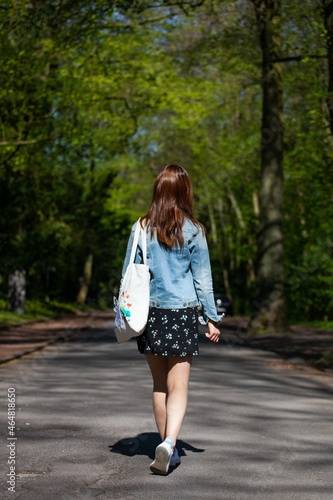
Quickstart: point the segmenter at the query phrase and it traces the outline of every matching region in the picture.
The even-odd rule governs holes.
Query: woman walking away
[[[150,306],[147,326],[143,334],[137,337],[138,349],[146,357],[153,379],[153,408],[156,424],[163,443],[156,447],[155,458],[150,467],[154,474],[167,475],[169,467],[181,463],[176,444],[186,412],[188,397],[188,388],[192,357],[198,355],[198,307],[201,303],[203,313],[202,322],[206,324],[208,331],[206,335],[211,342],[218,342],[220,334],[217,324],[220,319],[217,314],[214,300],[210,262],[204,226],[193,218],[193,195],[191,181],[184,167],[172,164],[166,166],[157,177],[154,185],[151,205],[147,214],[140,219],[141,226],[147,228],[147,262],[151,273],[150,290]],[[132,229],[123,269],[123,276],[128,265],[136,223]],[[142,250],[139,243],[134,262],[141,262]]]

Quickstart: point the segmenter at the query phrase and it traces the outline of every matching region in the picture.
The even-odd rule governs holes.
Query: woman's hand
[[[208,332],[205,333],[205,335],[211,342],[215,342],[215,343],[219,341],[220,334],[221,334],[220,330],[216,327],[216,323],[209,320],[207,325],[208,327]]]

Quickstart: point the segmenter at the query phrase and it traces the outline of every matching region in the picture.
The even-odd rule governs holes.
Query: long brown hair
[[[150,223],[152,235],[156,231],[158,241],[163,244],[169,249],[176,245],[183,246],[184,240],[182,229],[185,217],[189,219],[195,224],[199,226],[205,232],[205,227],[193,218],[193,194],[192,185],[188,173],[182,166],[175,164],[171,164],[164,167],[156,179],[154,184],[152,200],[150,208],[146,215],[139,220],[141,224],[145,221]]]

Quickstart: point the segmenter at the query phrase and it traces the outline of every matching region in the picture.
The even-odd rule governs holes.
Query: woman
[[[140,219],[140,224],[147,229],[147,263],[150,269],[151,278],[150,287],[150,306],[147,326],[143,334],[137,338],[139,352],[145,355],[153,378],[153,409],[157,427],[163,443],[156,447],[155,458],[150,467],[153,473],[167,475],[169,466],[179,465],[180,460],[176,446],[176,441],[181,429],[187,406],[189,377],[193,356],[198,355],[198,305],[202,305],[203,317],[199,319],[208,326],[206,335],[211,342],[218,342],[220,334],[217,324],[220,320],[216,311],[213,293],[210,262],[204,227],[193,218],[193,193],[190,179],[185,169],[181,166],[172,164],[165,167],[158,176],[154,184],[152,201],[148,213]],[[131,248],[136,224],[134,224],[129,242],[123,269],[123,276],[129,262]],[[135,262],[141,262],[141,247],[139,243],[136,255]]]

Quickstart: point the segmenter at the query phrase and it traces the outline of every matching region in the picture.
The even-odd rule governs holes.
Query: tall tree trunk
[[[18,314],[24,314],[24,309],[26,293],[26,270],[15,270],[15,272],[10,274],[8,279],[9,291],[9,310]]]
[[[331,133],[333,136],[333,0],[322,0],[324,25],[326,30],[327,42],[328,73],[328,95],[326,100],[329,114],[329,124]]]
[[[87,257],[84,267],[84,274],[82,280],[80,289],[77,296],[77,302],[80,304],[84,304],[87,298],[90,283],[92,275],[93,259],[93,254],[90,253]]]
[[[226,265],[224,255],[226,246],[228,246],[223,243],[225,243],[225,239],[222,232],[219,252],[220,256],[221,265],[223,274],[223,282],[224,290],[228,296],[228,297],[232,298],[231,289],[229,279],[229,270]],[[217,203],[216,207],[219,221],[220,227],[223,227],[224,223],[223,208],[223,201],[222,197],[219,197]]]
[[[259,198],[259,223],[257,239],[257,269],[256,276],[255,297],[252,306],[251,326],[256,327],[263,324],[272,330],[278,331],[287,327],[286,308],[284,294],[283,237],[282,228],[283,164],[283,133],[282,114],[283,110],[282,91],[282,77],[280,64],[276,60],[280,58],[281,38],[281,0],[252,0],[254,7],[259,30],[260,46],[262,54],[262,86],[263,96],[261,142],[261,174]]]
[[[240,227],[242,231],[246,234],[246,225],[240,208],[235,195],[229,186],[227,186],[227,191],[228,197],[233,208]],[[255,272],[253,260],[250,258],[248,258],[247,261],[248,278],[247,282],[248,287],[252,287],[255,282]],[[253,243],[251,236],[248,233],[245,238],[249,246],[252,247]]]

